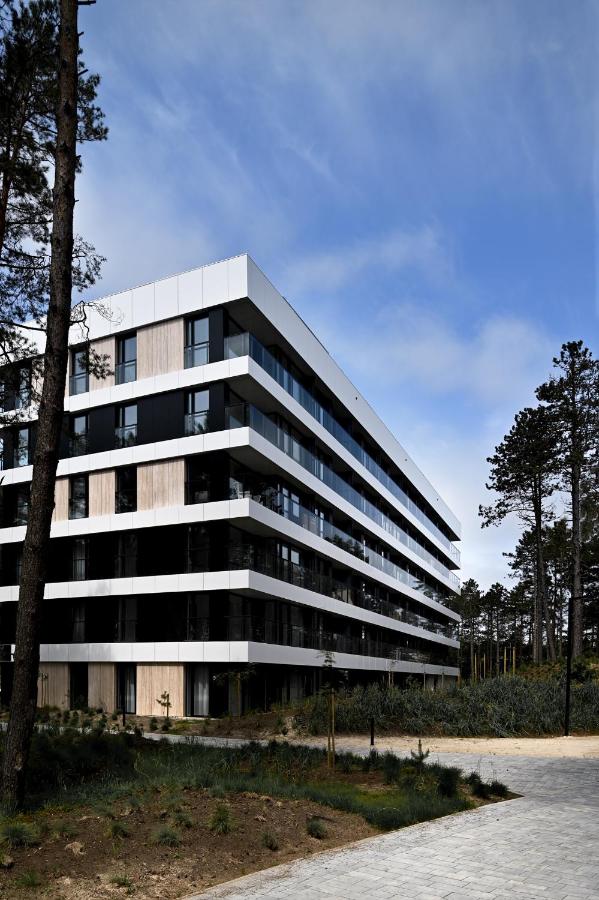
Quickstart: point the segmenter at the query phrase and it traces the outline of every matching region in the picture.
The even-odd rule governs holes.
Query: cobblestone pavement
[[[296,900],[489,900],[599,900],[599,760],[567,758],[477,757],[471,754],[436,754],[440,762],[459,766],[467,772],[477,769],[485,780],[496,776],[523,797],[404,829],[261,872],[216,887],[190,900],[265,898],[292,898]]]

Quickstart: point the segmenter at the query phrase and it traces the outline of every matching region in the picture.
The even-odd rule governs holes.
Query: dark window
[[[17,429],[16,435],[14,461],[15,467],[25,466],[30,464],[30,429],[26,426]]]
[[[137,598],[128,596],[119,598],[118,609],[117,632],[117,641],[135,641],[137,628]]]
[[[72,519],[86,518],[89,514],[88,509],[88,475],[82,475],[72,476],[69,481],[69,518]]]
[[[187,320],[185,324],[185,368],[207,364],[209,360],[209,325],[207,316],[202,316]]]
[[[78,414],[71,417],[70,442],[70,456],[76,456],[88,453],[88,414]]]
[[[89,569],[89,542],[88,538],[75,538],[73,542],[72,553],[72,580],[77,581],[87,580]]]
[[[128,663],[120,663],[117,669],[117,704],[120,711],[129,714],[135,714],[136,710],[136,665]]]
[[[26,525],[27,523],[30,506],[30,483],[20,484],[15,486],[15,492],[14,525],[19,526]]]
[[[115,447],[120,448],[134,445],[137,441],[137,403],[131,403],[116,408]]]
[[[136,533],[122,533],[117,535],[117,543],[115,563],[115,577],[119,578],[126,577],[132,577],[137,575],[138,542]]]
[[[70,709],[83,709],[87,707],[88,703],[88,663],[71,663],[69,667],[70,677]]]
[[[209,390],[193,390],[186,393],[185,436],[204,433],[208,431],[209,417]]]
[[[189,526],[188,531],[187,564],[187,572],[203,572],[208,569],[209,561],[209,535],[205,526],[194,524]]]
[[[30,367],[24,367],[19,369],[17,380],[15,395],[15,409],[25,408],[31,404],[32,373]]]
[[[73,607],[72,612],[72,641],[76,643],[81,643],[85,642],[85,602],[76,602]]]
[[[135,512],[137,508],[137,471],[135,466],[118,468],[116,473],[115,512],[118,513]]]
[[[204,460],[202,458],[192,457],[186,461],[186,493],[185,500],[186,504],[192,504],[208,502],[210,498],[210,476],[205,470]]]
[[[70,395],[75,395],[80,394],[89,390],[88,355],[87,349],[73,349],[71,353]]]
[[[187,602],[187,640],[200,641],[205,641],[210,639],[210,599],[208,595],[204,594],[189,594]]]
[[[121,384],[137,380],[136,379],[137,339],[135,334],[117,338],[116,357],[117,361],[115,373],[115,378],[116,384]]]
[[[5,467],[5,462],[4,455],[5,457],[4,446],[4,438],[0,436],[0,470],[3,470]]]

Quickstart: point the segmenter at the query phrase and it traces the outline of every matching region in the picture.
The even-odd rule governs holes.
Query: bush
[[[319,817],[311,817],[307,823],[306,828],[308,835],[319,840],[325,839],[328,835],[328,830],[324,822]]]
[[[173,820],[178,826],[186,828],[190,828],[194,826],[194,821],[188,813],[182,810],[177,810],[173,816]]]
[[[430,691],[414,686],[406,688],[390,687],[376,683],[365,686],[358,686],[338,694],[336,706],[336,730],[340,733],[368,733],[370,718],[374,718],[377,732],[427,735],[508,737],[558,734],[562,732],[565,687],[562,677],[539,681],[519,676],[503,676],[469,684],[455,685],[444,690]],[[586,680],[572,687],[572,730],[599,734],[599,682]],[[305,701],[297,711],[294,722],[296,727],[311,734],[326,734],[328,710],[326,697],[318,694]]]
[[[5,821],[0,827],[0,842],[3,843],[11,849],[18,847],[26,847],[35,845],[38,842],[39,836],[36,830],[30,825],[24,822],[16,821]]]
[[[110,822],[108,833],[111,838],[116,839],[121,839],[129,837],[131,833],[131,829],[126,823],[121,820],[115,820]]]
[[[160,845],[170,847],[178,847],[181,843],[181,838],[179,833],[173,828],[169,826],[161,826],[154,834],[154,842]]]
[[[158,721],[156,717],[152,717],[149,722],[149,729],[151,732],[155,732],[158,728]]]
[[[56,835],[62,838],[73,838],[77,833],[77,829],[73,824],[63,820],[55,820],[52,824],[52,829]]]
[[[507,786],[501,782],[496,780],[491,781],[489,786],[491,794],[498,797],[503,798],[507,797],[509,793]]]
[[[210,830],[217,834],[226,835],[232,831],[233,826],[230,808],[226,804],[218,803],[211,818],[209,825]]]
[[[269,830],[265,830],[262,835],[262,845],[266,848],[274,852],[280,849],[280,845],[279,840],[275,834]]]
[[[472,786],[472,791],[474,795],[482,799],[490,799],[492,793],[489,784],[481,780],[480,780]]]
[[[36,871],[30,870],[32,871],[26,871],[16,878],[15,881],[16,886],[27,889],[40,887],[43,883],[40,875]]]
[[[444,797],[453,798],[457,796],[460,782],[461,772],[460,768],[450,767],[443,767],[439,773],[438,778],[438,790],[440,795]]]

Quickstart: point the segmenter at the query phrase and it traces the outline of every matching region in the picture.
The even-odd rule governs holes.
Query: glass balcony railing
[[[279,492],[273,490],[260,494],[255,494],[233,489],[229,499],[235,499],[246,496],[251,498],[316,535],[328,541],[411,588],[442,604],[447,604],[447,597],[434,589],[387,558],[364,545],[336,526],[313,513],[307,508]]]
[[[132,446],[137,443],[137,424],[133,425],[129,425],[115,428],[115,448],[122,448]]]
[[[130,360],[116,365],[115,370],[115,383],[118,385],[131,382],[136,380],[136,360]]]
[[[440,623],[404,609],[401,605],[377,596],[366,586],[357,587],[304,566],[259,550],[250,544],[230,545],[228,552],[228,564],[231,569],[250,569],[272,577],[361,608],[369,610],[394,619],[455,640],[457,632],[457,623]]]
[[[206,433],[209,429],[209,411],[200,411],[202,412],[188,414],[185,416],[184,429],[185,436],[189,436],[193,435]]]
[[[184,349],[184,364],[185,368],[189,368],[208,364],[209,360],[209,342],[207,341],[202,343],[186,345]]]
[[[88,372],[82,372],[70,376],[69,383],[69,391],[70,395],[77,395],[89,391],[89,376]]]
[[[301,445],[293,436],[286,432],[259,410],[251,404],[244,403],[226,408],[226,426],[232,429],[247,426],[251,427],[355,507],[382,528],[395,539],[411,549],[430,564],[457,589],[459,585],[459,580],[456,575],[413,539],[402,529],[309,450]]]
[[[454,561],[458,563],[460,558],[459,551],[449,539],[391,477],[349,433],[281,363],[250,333],[245,332],[225,338],[225,358],[232,358],[249,355],[314,418],[334,437],[438,539]]]
[[[81,434],[72,434],[69,439],[69,451],[71,457],[84,455],[88,453],[89,442],[87,434],[83,433]]]

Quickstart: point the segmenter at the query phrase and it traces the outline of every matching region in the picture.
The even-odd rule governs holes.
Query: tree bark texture
[[[574,659],[582,653],[583,647],[583,619],[581,562],[582,550],[581,523],[581,493],[580,489],[581,475],[581,468],[576,461],[571,468],[572,535],[572,658]]]
[[[78,60],[77,0],[60,0],[60,23],[58,73],[59,98],[56,113],[57,134],[53,199],[53,223],[51,244],[50,287],[42,390],[38,420],[38,434],[33,467],[30,510],[23,550],[17,619],[13,690],[2,772],[2,802],[6,809],[17,809],[23,804],[26,772],[35,719],[39,662],[39,638],[47,565],[68,361],[68,338],[71,310],[74,194],[76,163]]]

